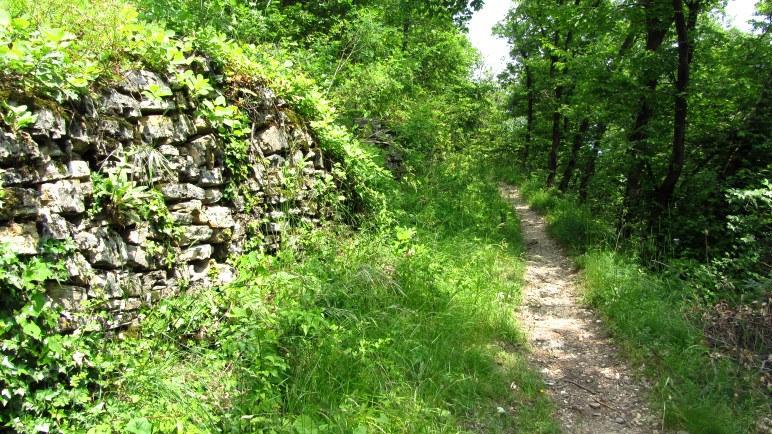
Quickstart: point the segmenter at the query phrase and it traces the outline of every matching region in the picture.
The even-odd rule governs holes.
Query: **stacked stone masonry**
[[[312,225],[319,222],[321,205],[317,200],[318,182],[328,176],[330,165],[304,125],[295,125],[285,113],[288,108],[266,88],[248,92],[253,101],[249,113],[253,132],[243,164],[248,165],[250,177],[237,194],[226,190],[231,181],[221,137],[208,121],[199,116],[187,92],[170,78],[148,71],[129,71],[118,83],[67,107],[38,103],[32,109],[39,117],[34,125],[16,133],[0,128],[0,179],[4,193],[0,210],[0,243],[8,243],[17,255],[39,255],[45,239],[74,241],[75,250],[65,258],[68,280],[47,284],[47,295],[68,313],[82,310],[87,299],[108,312],[107,328],[115,328],[135,323],[143,306],[180,293],[181,288],[206,287],[234,281],[236,272],[226,261],[250,248],[277,249],[287,225],[297,222]],[[171,216],[180,229],[179,236],[167,239],[170,250],[153,249],[163,238],[149,222],[117,221],[102,213],[91,212],[95,200],[92,173],[106,174],[115,163],[117,157],[141,146],[163,156],[171,171],[158,173],[152,183],[163,195]],[[146,96],[151,85],[171,95],[160,99]],[[260,95],[258,104],[254,104],[255,95]]]

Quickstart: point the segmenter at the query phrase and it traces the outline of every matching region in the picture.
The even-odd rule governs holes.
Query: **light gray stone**
[[[221,186],[225,183],[223,173],[223,169],[218,167],[211,170],[201,170],[200,175],[200,179],[198,185],[205,188],[210,187],[214,187]]]
[[[170,145],[162,145],[157,148],[157,151],[162,155],[168,158],[172,158],[181,156],[180,155],[180,153],[177,147]]]
[[[214,229],[211,237],[205,241],[212,243],[218,244],[223,243],[230,241],[234,238],[233,231],[234,230],[230,229]]]
[[[38,160],[41,156],[38,145],[25,134],[14,135],[0,130],[0,164],[4,165],[17,164]]]
[[[38,182],[51,182],[69,178],[69,171],[66,165],[61,162],[51,160],[37,167]]]
[[[60,114],[48,108],[42,108],[36,112],[38,117],[35,123],[30,128],[31,135],[36,138],[47,138],[55,140],[63,137],[67,134],[65,118]]]
[[[82,252],[94,267],[113,269],[117,269],[126,265],[127,261],[127,245],[119,234],[108,228],[101,227],[93,229],[87,233],[80,233],[75,235],[75,240]]]
[[[193,215],[189,212],[183,211],[178,212],[171,212],[170,215],[171,219],[178,225],[185,226],[193,224]]]
[[[93,268],[83,255],[79,252],[74,252],[66,257],[64,261],[65,269],[69,277],[69,281],[78,285],[88,285],[94,274]]]
[[[65,240],[70,239],[71,233],[71,224],[59,214],[53,213],[48,209],[40,209],[38,222],[39,221],[41,229],[41,236],[51,238],[58,240]]]
[[[236,268],[232,266],[225,264],[216,263],[211,265],[210,264],[210,269],[213,268],[213,270],[210,270],[208,274],[214,276],[211,280],[211,284],[217,286],[222,286],[227,285],[235,281],[238,277],[238,272]]]
[[[147,241],[149,237],[150,233],[149,226],[147,222],[141,222],[133,229],[129,233],[127,237],[128,244],[137,245],[144,245]]]
[[[205,199],[205,190],[192,184],[169,184],[161,187],[160,190],[166,200],[174,201],[195,200],[201,200]]]
[[[46,286],[46,294],[53,304],[53,305],[62,307],[65,311],[72,312],[79,312],[83,310],[83,303],[85,303],[87,299],[87,290],[82,287],[68,285],[64,285],[57,283],[51,283]]]
[[[213,229],[207,226],[181,226],[181,233],[179,241],[180,245],[187,245],[198,242],[207,242],[213,235]]]
[[[171,93],[172,89],[164,78],[158,74],[154,72],[143,70],[132,70],[124,73],[122,80],[118,83],[117,87],[122,91],[137,95],[141,95],[145,90],[149,89],[151,85],[157,86],[162,93]]]
[[[190,201],[177,203],[168,207],[172,211],[177,211],[192,212],[196,210],[200,210],[202,208],[203,204],[201,200],[192,200]]]
[[[98,130],[102,137],[107,137],[122,141],[133,140],[134,138],[134,127],[126,121],[122,119],[104,119],[99,122],[99,128]]]
[[[151,261],[143,247],[132,245],[127,245],[126,248],[127,255],[127,259],[126,264],[130,267],[136,269],[142,270],[146,270],[151,268]]]
[[[51,184],[42,184],[40,187],[40,200],[42,205],[50,208],[52,212],[64,214],[82,214],[85,210],[85,206],[83,202],[83,195],[89,192],[83,188],[91,188],[90,180],[87,185],[81,185],[81,182],[77,180],[61,181]]]
[[[96,129],[93,124],[84,117],[80,115],[74,116],[69,125],[69,136],[72,142],[73,148],[74,151],[80,153],[86,150],[96,141],[97,137]]]
[[[37,246],[39,242],[39,237],[36,226],[34,222],[26,223],[11,223],[6,226],[0,227],[0,244],[8,243],[11,251],[18,255],[33,255],[37,253]]]
[[[272,125],[260,133],[257,138],[258,140],[258,144],[265,155],[281,152],[288,147],[287,139],[283,131],[277,125]]]
[[[151,271],[151,272],[140,274],[139,276],[141,287],[146,290],[155,291],[161,288],[166,288],[169,284],[167,280],[165,271]]]
[[[129,96],[119,93],[114,89],[107,88],[103,93],[100,101],[101,111],[109,115],[121,116],[129,120],[134,120],[138,119],[142,116],[139,102],[135,99]]]
[[[214,131],[212,124],[206,118],[199,116],[195,116],[193,120],[194,127],[196,131],[196,134],[208,134]]]
[[[208,244],[204,244],[191,247],[183,251],[178,257],[178,261],[183,262],[188,262],[204,260],[210,258],[213,252],[212,246]]]
[[[200,137],[192,141],[185,146],[187,152],[187,156],[191,157],[193,164],[197,167],[213,167],[215,158],[215,151],[218,146],[218,142],[215,136],[210,134],[205,136]]]
[[[199,224],[205,224],[212,228],[231,228],[236,225],[233,217],[232,212],[229,208],[220,206],[215,206],[213,207],[209,207],[194,214],[194,221]]]
[[[0,169],[0,181],[4,187],[20,186],[24,184],[29,184],[36,183],[37,179],[37,173],[33,167],[29,166],[24,166],[16,168]]]
[[[205,196],[203,202],[208,205],[217,203],[221,201],[223,194],[219,189],[207,189],[205,192]]]
[[[32,217],[37,215],[40,204],[38,194],[35,190],[13,187],[4,187],[3,207],[0,210],[0,220],[8,220],[14,218],[19,218]]]
[[[85,180],[89,180],[91,173],[91,171],[87,162],[85,161],[73,160],[68,163],[68,169],[70,177],[74,179]]]

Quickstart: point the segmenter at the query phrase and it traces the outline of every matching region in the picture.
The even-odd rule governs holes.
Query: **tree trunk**
[[[567,191],[577,162],[577,158],[583,142],[584,142],[589,126],[589,118],[584,118],[581,123],[579,128],[574,137],[572,145],[571,154],[568,162],[563,173],[561,181],[558,188],[561,192]]]
[[[527,98],[526,126],[524,150],[522,157],[521,166],[524,170],[527,166],[528,161],[530,157],[530,153],[533,129],[534,108],[533,79],[531,68],[526,64],[528,57],[527,53],[522,53],[523,58],[526,59],[524,63],[525,67]]]
[[[639,109],[635,119],[634,126],[627,140],[631,143],[630,156],[631,160],[628,168],[623,205],[618,218],[618,229],[622,229],[625,225],[626,214],[632,212],[639,211],[642,200],[641,196],[643,184],[643,176],[649,166],[648,125],[654,114],[652,103],[658,84],[658,71],[644,70],[642,76],[642,81],[645,85],[645,90],[640,99]],[[655,0],[642,0],[640,4],[645,11],[646,39],[646,50],[652,54],[656,52],[662,44],[664,40],[673,18],[672,13],[665,15],[662,4]]]
[[[600,143],[604,134],[605,134],[607,128],[605,124],[599,124],[597,127],[586,166],[583,172],[579,188],[579,198],[581,203],[586,203],[587,197],[587,193],[590,180],[594,176],[597,157],[599,153]]]
[[[689,16],[685,17],[682,0],[673,0],[673,10],[678,42],[678,66],[677,77],[675,85],[674,121],[674,130],[670,161],[665,178],[657,192],[657,201],[660,208],[659,213],[670,205],[675,188],[683,170],[685,150],[685,144],[688,108],[688,87],[690,75],[690,66],[693,48],[691,43],[689,33],[695,28],[699,7],[699,0],[687,1]]]
[[[552,145],[550,148],[549,160],[547,164],[547,170],[549,170],[549,175],[547,175],[547,188],[552,187],[555,183],[555,178],[558,172],[558,150],[560,147],[560,106],[563,100],[563,86],[558,83],[555,87],[555,107],[552,111]],[[557,68],[558,56],[550,56],[550,78],[555,82],[556,76],[555,72]],[[555,41],[556,43],[558,38],[556,34]]]
[[[411,23],[409,19],[405,19],[403,22],[403,35],[402,52],[407,52],[408,48],[409,36],[409,32],[411,24]]]

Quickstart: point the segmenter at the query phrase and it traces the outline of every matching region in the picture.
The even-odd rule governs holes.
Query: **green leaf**
[[[21,316],[17,316],[16,319],[18,323],[22,326],[22,330],[24,334],[37,340],[40,340],[42,332],[39,326],[33,322],[29,322],[25,317]]]
[[[46,298],[42,293],[37,293],[32,296],[30,301],[26,304],[22,310],[22,314],[23,314],[27,317],[37,318],[42,312],[45,306],[46,302]]]
[[[11,21],[10,16],[6,10],[2,9],[0,9],[0,28],[5,28],[9,26]]]
[[[124,430],[130,433],[137,434],[152,434],[152,426],[146,417],[132,419],[126,426]]]

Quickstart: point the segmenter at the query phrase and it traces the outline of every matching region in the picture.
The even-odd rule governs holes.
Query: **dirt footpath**
[[[523,305],[517,313],[531,345],[531,366],[541,372],[547,385],[545,392],[551,396],[557,407],[556,416],[566,433],[600,434],[609,433],[662,433],[659,417],[648,406],[646,399],[647,387],[634,377],[631,369],[618,356],[616,348],[611,343],[602,323],[589,308],[583,306],[576,286],[577,276],[570,260],[555,242],[547,237],[543,217],[528,208],[515,187],[501,186],[502,195],[513,202],[520,219],[523,237],[527,250],[527,263],[523,296]]]

